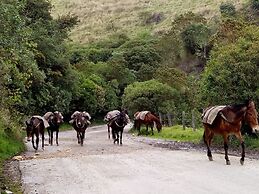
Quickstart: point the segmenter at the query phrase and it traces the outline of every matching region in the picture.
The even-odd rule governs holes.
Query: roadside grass
[[[155,128],[154,131],[154,135],[151,135],[151,132],[149,128],[149,132],[147,136],[158,139],[172,140],[174,141],[185,142],[189,142],[193,143],[198,144],[202,141],[203,130],[202,129],[198,129],[195,131],[194,132],[192,128],[186,128],[184,131],[183,128],[181,125],[175,125],[177,126],[167,127],[163,127],[162,131],[159,134]],[[140,135],[146,135],[146,128],[144,127],[142,127],[140,131]],[[137,133],[137,131],[135,130],[130,130],[132,131],[130,132]]]
[[[142,127],[140,131],[140,135],[145,136],[152,138],[159,139],[171,140],[179,142],[188,142],[205,146],[203,140],[203,134],[204,130],[203,128],[199,128],[195,130],[194,132],[192,128],[188,128],[188,126],[184,131],[182,126],[180,125],[175,125],[177,126],[167,127],[163,127],[163,129],[159,134],[155,128],[154,131],[154,135],[151,135],[151,133],[150,128],[148,134],[146,134],[146,128]],[[259,138],[253,138],[247,135],[243,136],[245,143],[246,150],[247,149],[255,151],[259,151]],[[218,147],[223,148],[223,138],[219,135],[215,135],[212,141],[212,147],[214,146]],[[230,136],[229,143],[229,147],[231,148],[238,149],[240,148],[240,144],[238,140],[235,136]],[[137,133],[137,131],[131,128],[130,132],[133,133]]]
[[[6,174],[5,175],[3,170],[4,162],[9,159],[16,155],[25,150],[25,146],[22,141],[22,139],[19,135],[14,132],[8,132],[7,134],[5,130],[3,130],[3,126],[0,126],[0,189],[1,193],[4,188],[7,187],[8,190],[12,190],[13,193],[17,193],[18,194],[22,193],[20,185],[18,185],[10,180],[8,176]]]

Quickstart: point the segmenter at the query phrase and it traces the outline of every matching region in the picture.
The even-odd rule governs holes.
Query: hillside
[[[185,12],[190,11],[203,14],[206,18],[211,18],[219,14],[219,7],[222,1],[223,0],[51,0],[53,7],[53,16],[56,17],[63,14],[68,13],[79,16],[80,21],[79,25],[71,32],[71,38],[75,41],[79,43],[91,42],[108,36],[116,32],[122,32],[132,36],[142,32],[149,31],[156,34],[163,32],[170,28],[170,24],[174,17]],[[237,8],[241,7],[243,3],[249,2],[247,0],[230,0],[235,4]]]

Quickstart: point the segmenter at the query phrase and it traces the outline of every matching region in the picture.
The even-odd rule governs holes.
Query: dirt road
[[[155,147],[133,140],[129,134],[124,133],[123,141],[123,146],[113,145],[112,140],[108,140],[105,126],[89,128],[86,134],[86,139],[83,147],[77,144],[76,135],[75,131],[60,132],[60,146],[46,146],[44,151],[40,150],[36,155],[32,148],[31,143],[27,143],[28,149],[26,153],[27,160],[20,161],[20,168],[22,175],[22,181],[25,194],[31,194],[104,194],[152,194],[189,193],[193,194],[198,193],[217,193],[222,194],[227,193],[231,194],[244,193],[259,193],[258,183],[259,179],[259,164],[258,160],[246,159],[244,167],[240,165],[238,157],[230,156],[231,165],[226,167],[223,155],[215,154],[213,163],[208,161],[205,152],[193,151],[175,151],[167,149]]]

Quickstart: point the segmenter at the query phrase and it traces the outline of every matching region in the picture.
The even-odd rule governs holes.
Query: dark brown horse
[[[32,138],[32,145],[36,152],[38,149],[39,139],[39,135],[41,135],[42,139],[42,149],[44,149],[44,131],[45,127],[42,119],[36,117],[32,117],[24,123],[26,123],[27,140],[29,141],[31,136]],[[34,140],[34,134],[36,137],[36,145],[35,147]]]
[[[134,121],[134,126],[138,131],[138,135],[140,134],[140,130],[141,124],[147,125],[146,126],[146,133],[148,133],[148,127],[150,127],[152,132],[152,136],[154,134],[153,132],[154,122],[156,125],[156,127],[159,133],[162,130],[162,126],[160,121],[159,118],[152,114],[151,112],[147,112],[143,118],[141,118],[139,114],[142,112],[136,112],[134,115],[135,120]]]
[[[72,120],[71,120],[73,128],[76,130],[77,134],[78,144],[82,144],[80,145],[83,146],[83,142],[85,137],[85,131],[88,126],[89,126],[90,122],[90,118],[91,118],[89,114],[85,112],[81,112],[77,111],[71,116]]]
[[[49,144],[52,145],[53,145],[53,133],[56,132],[56,145],[59,145],[58,140],[59,128],[61,124],[63,121],[63,117],[61,113],[57,111],[53,112],[55,113],[49,112],[47,112],[44,116],[44,117],[48,122],[49,123],[49,127],[47,129],[49,137]]]
[[[114,140],[114,145],[117,141],[117,145],[118,144],[122,145],[122,136],[124,128],[127,124],[128,122],[128,116],[124,111],[120,111],[119,115],[118,115],[110,122],[110,126],[112,130],[112,136]]]
[[[217,114],[215,119],[212,124],[203,123],[204,127],[204,136],[203,134],[204,141],[207,147],[207,155],[210,161],[213,161],[212,156],[210,148],[211,142],[214,134],[218,134],[222,136],[224,140],[225,159],[227,165],[231,165],[228,157],[228,138],[230,134],[234,134],[240,142],[242,149],[241,157],[240,162],[242,165],[244,164],[245,152],[244,140],[243,140],[240,129],[244,123],[248,124],[253,130],[255,133],[259,129],[258,124],[257,116],[257,112],[255,108],[255,105],[253,101],[249,101],[244,104],[238,105],[227,106],[224,108]]]

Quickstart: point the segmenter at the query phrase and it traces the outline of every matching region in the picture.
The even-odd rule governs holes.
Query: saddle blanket
[[[136,115],[134,115],[135,119],[137,120],[141,119],[139,120],[144,120],[146,115],[147,114],[151,112],[149,111],[142,111],[140,112]]]
[[[217,115],[220,111],[226,107],[227,106],[211,106],[213,107],[209,107],[205,109],[202,115],[202,121],[203,123],[212,124]]]

